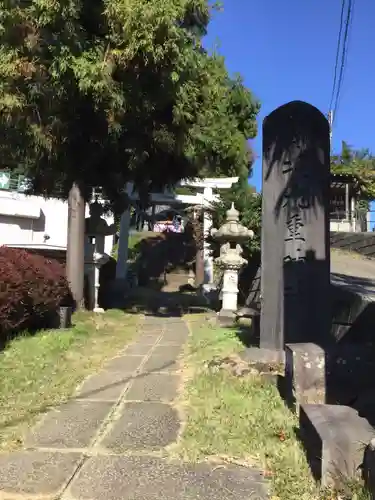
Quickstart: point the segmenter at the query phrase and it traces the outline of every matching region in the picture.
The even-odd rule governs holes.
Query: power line
[[[349,0],[348,5],[347,13],[345,23],[345,29],[342,47],[341,60],[341,64],[337,87],[335,102],[333,110],[333,124],[337,116],[337,112],[339,103],[340,95],[342,88],[344,72],[345,64],[347,59],[348,43],[348,38],[349,32],[352,22],[352,17],[354,5],[354,0]]]
[[[342,34],[344,19],[344,13],[346,0],[342,0],[342,5],[341,9],[340,22],[338,40],[337,46],[335,63],[334,76],[333,86],[332,91],[330,103],[328,109],[331,111],[334,98],[337,80],[337,76],[339,61]]]
[[[350,14],[350,18],[347,27],[346,32],[345,48],[343,52],[342,71],[341,83],[337,94],[335,108],[337,110],[339,106],[340,102],[342,83],[344,79],[345,75],[345,70],[347,66],[348,53],[348,49],[350,42],[352,30],[353,22],[353,16],[354,10],[355,0],[351,0],[351,10]]]

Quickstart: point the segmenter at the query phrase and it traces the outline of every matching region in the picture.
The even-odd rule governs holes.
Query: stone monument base
[[[217,316],[219,325],[223,327],[228,327],[232,326],[236,323],[237,317],[235,312],[230,310],[227,310],[221,309]]]
[[[115,279],[110,283],[109,288],[109,300],[111,308],[118,308],[120,309],[126,306],[130,288],[127,279]]]
[[[365,448],[374,436],[375,432],[366,419],[359,416],[357,411],[347,406],[319,404],[301,404],[300,409],[300,430],[302,441],[304,445],[311,470],[316,480],[320,481],[324,487],[334,486],[339,487],[349,479],[360,478],[365,456]]]
[[[288,405],[298,413],[300,404],[322,404],[326,402],[326,378],[325,371],[326,367],[325,358],[325,351],[318,345],[311,343],[301,343],[299,344],[287,344],[285,347],[286,356],[285,365],[285,378],[286,392],[288,396]]]
[[[97,307],[93,309],[93,312],[96,313],[103,313],[105,312],[103,308],[99,307]]]
[[[249,347],[240,353],[240,356],[242,360],[248,363],[258,363],[274,365],[275,364],[285,364],[285,352],[258,347]]]
[[[372,438],[370,442],[367,446],[365,451],[363,463],[363,475],[366,487],[367,487],[371,495],[371,498],[374,499],[375,497],[375,438]]]

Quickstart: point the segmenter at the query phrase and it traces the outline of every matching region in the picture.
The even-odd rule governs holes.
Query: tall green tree
[[[343,141],[340,153],[332,156],[331,159],[331,170],[333,173],[345,175],[352,177],[354,185],[363,200],[371,201],[375,199],[375,158],[368,149],[354,150],[347,142]]]
[[[93,186],[101,186],[107,198],[116,206],[126,182],[132,180],[145,195],[152,189],[174,184],[182,178],[203,175],[234,175],[247,173],[251,156],[247,141],[256,134],[256,116],[259,106],[240,78],[229,77],[222,56],[208,54],[202,47],[202,38],[206,33],[212,9],[207,0],[87,0],[0,0],[0,153],[3,165],[12,170],[21,171],[32,180],[31,191],[49,196],[66,196],[73,182],[77,182],[88,196]]]

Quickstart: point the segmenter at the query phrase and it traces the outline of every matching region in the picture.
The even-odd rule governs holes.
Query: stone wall
[[[375,233],[369,232],[358,233],[348,232],[331,232],[330,235],[331,248],[336,248],[344,250],[356,252],[368,257],[375,257]]]

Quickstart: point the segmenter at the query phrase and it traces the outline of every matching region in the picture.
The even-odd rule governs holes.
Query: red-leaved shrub
[[[32,330],[51,327],[55,324],[59,305],[73,305],[68,283],[66,279],[64,266],[55,260],[46,258],[40,255],[34,254],[22,249],[15,249],[3,246],[0,249],[0,340],[8,336],[24,330]]]

